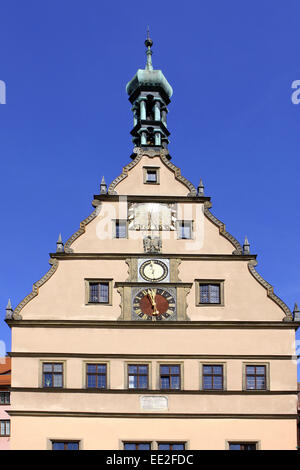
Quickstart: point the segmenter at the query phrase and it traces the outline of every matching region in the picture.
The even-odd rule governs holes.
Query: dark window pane
[[[95,388],[96,386],[96,376],[92,375],[88,375],[87,380],[87,385],[88,387]]]
[[[170,450],[170,444],[159,444],[158,446],[158,450]]]
[[[171,388],[174,389],[179,389],[180,387],[180,382],[179,377],[175,376],[176,377],[172,376],[171,379]]]
[[[248,366],[246,367],[247,375],[249,374],[250,376],[250,374],[253,375],[255,374],[255,367],[253,366]]]
[[[169,366],[160,366],[160,370],[161,374],[169,374]]]
[[[216,375],[222,375],[223,371],[223,366],[213,366],[213,373]]]
[[[171,366],[171,373],[174,374],[179,374],[180,370],[180,367],[176,365],[177,366]]]
[[[124,446],[124,450],[136,450],[136,444],[130,443],[125,443]]]
[[[240,444],[236,444],[230,443],[229,446],[229,450],[240,450],[241,448]]]
[[[150,182],[156,182],[157,180],[157,172],[154,170],[147,170],[147,181]]]
[[[185,450],[185,445],[183,444],[173,444],[172,446],[172,450]]]
[[[265,389],[265,378],[263,377],[257,377],[256,380],[256,388],[259,389]]]
[[[203,388],[206,389],[212,389],[212,376],[205,376],[203,379]]]
[[[53,386],[56,387],[62,387],[62,376],[61,374],[57,375],[59,374],[53,374]]]
[[[148,443],[140,443],[138,446],[138,450],[150,450],[150,444]]]
[[[265,366],[257,366],[256,369],[256,374],[259,375],[265,375]]]
[[[207,365],[203,366],[203,373],[206,374],[212,374],[212,366],[205,366]]]
[[[126,228],[127,222],[125,221],[116,221],[116,238],[126,238]]]
[[[133,365],[129,365],[129,373],[137,373],[137,366]]]
[[[148,380],[147,376],[140,376],[139,381],[139,388],[147,388],[148,384]]]
[[[96,364],[88,364],[87,367],[87,372],[90,373],[95,373],[96,371]]]
[[[148,372],[148,366],[146,365],[144,366],[139,366],[139,373],[142,374],[147,374]]]
[[[68,443],[67,444],[67,450],[78,450],[79,448],[79,446],[77,442],[72,443],[72,442]]]
[[[222,377],[218,376],[215,376],[213,380],[213,388],[216,389],[222,389],[223,385],[222,381],[223,383]]]
[[[49,374],[47,373],[45,374],[44,375],[44,386],[47,387],[51,387],[53,386],[52,375],[53,374]]]
[[[106,364],[99,364],[98,366],[97,364],[97,369],[99,373],[106,373]]]
[[[108,283],[101,283],[100,286],[100,302],[108,302],[108,295],[109,287]]]
[[[52,447],[53,450],[64,450],[64,443],[62,442],[53,442]]]
[[[161,377],[161,388],[164,389],[168,389],[170,388],[170,384],[169,377]]]

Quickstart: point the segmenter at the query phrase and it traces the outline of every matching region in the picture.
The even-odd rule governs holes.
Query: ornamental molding
[[[33,298],[37,296],[39,292],[39,288],[52,277],[52,276],[56,271],[60,262],[56,259],[52,259],[52,257],[49,261],[49,264],[52,265],[51,267],[45,275],[39,280],[35,283],[33,284],[33,288],[31,293],[29,294],[18,304],[13,313],[12,319],[15,320],[22,320],[22,316],[20,315],[20,311],[24,308],[26,304],[30,302]]]
[[[73,249],[71,247],[72,243],[84,233],[85,233],[85,228],[91,221],[97,217],[100,212],[102,203],[101,205],[101,202],[90,215],[80,223],[80,227],[78,231],[73,234],[67,241],[65,244],[64,251],[66,253],[73,253]]]
[[[230,233],[226,231],[225,224],[218,219],[211,213],[209,209],[213,206],[212,205],[210,201],[206,201],[204,204],[204,212],[205,216],[217,226],[219,227],[219,233],[229,241],[231,242],[231,243],[235,248],[235,249],[232,254],[235,255],[241,255],[243,254],[243,250],[241,245],[240,244]]]
[[[132,152],[137,155],[134,157],[133,161],[124,167],[122,173],[118,177],[113,180],[108,189],[108,195],[114,195],[118,193],[115,190],[116,186],[124,179],[128,176],[129,171],[135,166],[137,165],[143,156],[147,156],[151,158],[159,156],[161,160],[174,174],[176,179],[182,183],[188,188],[190,192],[187,196],[197,196],[197,191],[194,185],[181,174],[181,170],[169,161],[169,153],[167,149],[163,149],[157,150],[149,148],[148,149],[144,149],[140,147],[135,147]]]
[[[274,290],[272,285],[270,284],[256,271],[255,266],[257,265],[257,261],[255,260],[250,260],[248,263],[248,268],[253,277],[267,290],[267,296],[273,300],[284,312],[286,316],[286,317],[283,318],[283,321],[293,321],[293,317],[292,313],[288,307],[278,296],[274,294]]]

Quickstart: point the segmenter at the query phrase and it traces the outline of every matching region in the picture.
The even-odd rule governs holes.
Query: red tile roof
[[[0,356],[0,387],[6,387],[11,385],[11,358],[7,357],[1,358]]]

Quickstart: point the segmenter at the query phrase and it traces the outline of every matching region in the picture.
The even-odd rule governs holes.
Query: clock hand
[[[157,308],[155,297],[156,295],[156,290],[152,289],[150,290],[149,288],[148,293],[149,297],[153,307],[154,307],[153,315],[155,315],[159,314],[159,312]]]

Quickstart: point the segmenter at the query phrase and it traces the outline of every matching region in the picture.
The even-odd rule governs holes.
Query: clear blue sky
[[[7,299],[11,297],[14,308],[31,290],[33,285],[48,269],[48,252],[54,252],[59,231],[65,240],[78,229],[80,221],[91,212],[93,194],[98,193],[102,174],[109,183],[128,161],[132,149],[131,138],[132,117],[125,89],[126,84],[146,60],[144,42],[147,24],[153,39],[153,63],[155,68],[161,68],[174,89],[168,120],[171,137],[170,152],[174,162],[195,185],[203,177],[206,193],[212,197],[213,213],[225,223],[228,230],[242,243],[246,233],[253,253],[258,253],[258,272],[275,287],[275,291],[292,309],[295,301],[300,302],[300,228],[299,207],[300,105],[291,104],[292,82],[300,78],[299,1],[274,2],[270,0],[254,0],[248,2],[237,0],[170,1],[132,2],[88,0],[7,0],[1,2],[0,53],[0,77],[7,85],[7,104],[0,106],[0,191],[1,229],[0,336],[10,351],[10,330],[3,321]]]

